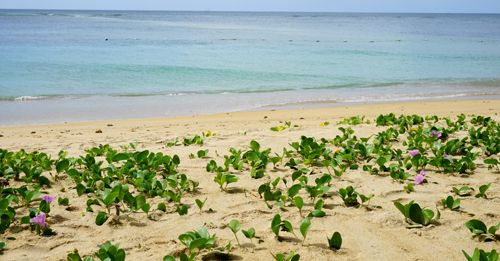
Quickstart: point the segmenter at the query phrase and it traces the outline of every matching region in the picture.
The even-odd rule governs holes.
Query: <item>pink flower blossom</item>
[[[44,196],[41,198],[49,204],[55,200],[57,198],[48,196]]]
[[[420,175],[419,175],[415,177],[415,183],[417,184],[421,184],[423,181],[424,176]]]
[[[351,145],[352,148],[356,147],[354,146],[356,145]]]
[[[408,152],[412,157],[416,155],[417,154],[419,154],[419,150],[417,148],[416,150],[412,150]]]
[[[425,176],[427,173],[424,171],[422,171],[421,170],[420,175]]]
[[[438,138],[442,136],[443,135],[439,132],[437,132],[431,131],[431,136],[436,136],[437,135],[436,139],[435,140],[439,139]]]
[[[452,156],[446,154],[444,155],[443,156],[443,157],[451,159],[453,159]]]
[[[45,222],[46,216],[46,214],[44,213],[43,213],[39,214],[39,215],[35,217],[30,219],[30,222],[39,224],[41,228],[45,228],[46,226]]]

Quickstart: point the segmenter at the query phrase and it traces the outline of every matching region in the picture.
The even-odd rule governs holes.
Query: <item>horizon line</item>
[[[0,10],[42,10],[65,11],[125,11],[131,12],[135,11],[152,12],[230,12],[253,13],[351,13],[382,14],[500,14],[495,12],[487,13],[471,12],[473,13],[451,12],[407,12],[403,11],[397,12],[379,12],[353,11],[340,11],[336,12],[330,11],[271,11],[237,11],[231,10],[233,11],[224,10],[226,11],[212,10],[154,10],[138,9],[140,10],[132,9],[70,9],[39,9],[17,8],[1,8],[0,6]]]

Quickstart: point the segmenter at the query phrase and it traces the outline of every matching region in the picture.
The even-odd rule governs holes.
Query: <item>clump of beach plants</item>
[[[295,234],[293,230],[293,228],[290,222],[286,220],[282,220],[280,215],[278,214],[276,214],[273,219],[271,223],[271,229],[278,239],[280,231],[285,231],[293,234],[295,237],[298,244],[299,240],[298,238]]]
[[[470,187],[466,186],[464,186],[459,189],[455,187],[452,187],[452,189],[455,194],[455,195],[464,197],[465,196],[470,196],[472,192],[474,189]]]
[[[178,238],[181,242],[183,244],[189,249],[189,252],[191,252],[198,247],[199,251],[200,251],[207,248],[211,248],[215,243],[215,234],[211,236],[210,235],[207,230],[204,226],[200,227],[199,227],[197,231],[188,231],[180,235],[179,236]]]
[[[329,238],[327,237],[329,247],[337,250],[341,248],[342,242],[342,238],[340,233],[338,232],[334,232],[331,238]]]
[[[287,257],[285,254],[280,253],[275,255],[271,252],[270,252],[273,257],[276,261],[296,261],[300,260],[300,255],[295,253],[293,250]]]
[[[419,205],[412,201],[404,206],[398,202],[393,202],[397,209],[405,216],[405,222],[409,223],[408,220],[411,220],[412,222],[421,225],[409,226],[406,228],[421,228],[422,226],[426,226],[433,222],[435,223],[440,217],[440,212],[436,208],[437,214],[435,219],[433,219],[435,214],[433,211],[425,208],[422,209]]]
[[[285,120],[284,125],[275,127],[271,127],[270,130],[273,131],[277,132],[282,131],[291,127],[292,127],[291,125],[291,121],[286,121]],[[300,127],[297,125],[293,125],[293,127]]]
[[[465,226],[473,233],[477,236],[480,241],[486,241],[499,240],[500,236],[495,234],[500,228],[500,224],[499,222],[496,226],[492,226],[488,229],[485,224],[481,221],[476,219],[473,219],[465,223]]]
[[[451,210],[458,210],[460,207],[460,200],[459,198],[455,199],[454,200],[452,196],[449,196],[445,199],[441,199],[442,203],[443,203],[443,207],[447,208]]]
[[[490,182],[489,184],[480,186],[479,189],[479,193],[474,196],[477,198],[481,198],[479,197],[487,198],[486,192],[490,186],[491,184]]]
[[[473,254],[474,255],[470,256],[463,250],[462,251],[468,261],[498,261],[499,259],[499,255],[495,249],[494,248],[491,252],[487,252],[483,250],[476,247],[474,250]]]

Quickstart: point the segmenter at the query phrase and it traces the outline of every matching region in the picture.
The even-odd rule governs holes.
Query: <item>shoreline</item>
[[[268,129],[275,126],[283,125],[283,121],[290,121],[294,124],[312,127],[324,122],[329,122],[334,125],[346,117],[363,116],[373,121],[378,115],[392,113],[398,116],[402,114],[411,115],[416,114],[422,116],[436,115],[440,117],[448,115],[453,117],[463,113],[467,115],[493,115],[500,111],[500,100],[473,99],[469,100],[429,101],[363,104],[350,106],[320,107],[314,108],[274,109],[217,113],[196,115],[137,119],[88,121],[32,125],[10,126],[0,127],[0,146],[10,144],[17,148],[22,140],[27,137],[42,137],[39,132],[69,134],[68,138],[78,138],[72,135],[91,135],[97,138],[112,135],[122,135],[123,133],[146,127],[167,129],[167,134],[170,128],[177,128],[185,125],[185,130],[175,131],[179,134],[187,132],[193,128],[200,128],[204,131],[209,130],[218,133],[220,128],[242,132],[253,130],[258,127]],[[94,133],[98,130],[102,130],[103,134]],[[9,138],[17,138],[9,142]]]
[[[467,96],[449,97],[444,97],[433,99],[403,100],[389,101],[353,102],[321,101],[312,101],[291,103],[287,103],[280,105],[267,105],[254,108],[238,110],[234,111],[230,110],[221,110],[213,112],[203,113],[193,113],[199,111],[193,111],[179,115],[162,116],[154,106],[160,106],[164,101],[161,97],[153,100],[150,104],[141,104],[131,101],[132,97],[119,97],[125,99],[120,104],[112,103],[106,103],[106,97],[91,97],[92,101],[86,105],[89,107],[93,107],[94,109],[85,108],[79,109],[72,104],[73,98],[62,98],[45,108],[45,101],[37,101],[15,102],[13,106],[0,106],[5,108],[5,114],[14,113],[18,108],[28,104],[28,108],[24,108],[24,112],[17,112],[21,115],[15,115],[19,124],[4,124],[0,119],[0,128],[6,127],[25,126],[32,126],[52,124],[59,124],[80,122],[113,121],[129,120],[162,119],[176,117],[184,117],[241,112],[258,112],[262,111],[312,109],[327,108],[346,107],[381,104],[386,104],[388,105],[396,103],[406,104],[426,102],[455,101],[500,100],[500,95],[465,95]],[[137,111],[137,108],[146,110],[148,113],[141,111]],[[143,117],[139,115],[151,115],[151,117]],[[44,109],[50,112],[42,114]],[[100,110],[107,110],[106,113],[101,113]],[[59,112],[63,116],[56,116]],[[50,119],[51,120],[45,115],[50,114]],[[123,119],[123,115],[129,116]],[[31,120],[31,124],[25,123]],[[72,121],[75,117],[78,120]],[[192,106],[197,106],[193,102]],[[13,121],[14,116],[10,116]],[[29,116],[23,115],[22,114],[29,114]],[[110,112],[109,108],[113,108]]]

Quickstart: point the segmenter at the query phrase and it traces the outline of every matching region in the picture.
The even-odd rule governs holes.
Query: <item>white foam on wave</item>
[[[33,96],[21,96],[14,99],[16,101],[21,101],[36,100],[44,99],[43,97]]]
[[[188,95],[188,93],[173,93],[169,94],[166,94],[166,96],[181,96]]]

